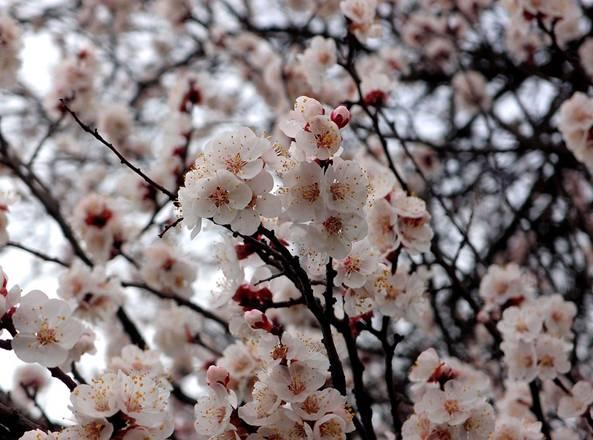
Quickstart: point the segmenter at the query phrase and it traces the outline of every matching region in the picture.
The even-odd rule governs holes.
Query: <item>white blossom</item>
[[[82,333],[82,326],[79,321],[71,317],[72,312],[69,306],[64,301],[56,299],[50,299],[41,291],[35,290],[22,297],[19,307],[13,317],[15,327],[18,332],[12,342],[12,346],[17,356],[22,360],[28,362],[36,362],[48,367],[55,367],[65,361],[69,351],[76,343]]]
[[[563,418],[577,417],[587,411],[593,402],[593,388],[589,382],[583,381],[579,381],[572,387],[570,395],[562,397],[559,402],[558,409],[558,415]]]

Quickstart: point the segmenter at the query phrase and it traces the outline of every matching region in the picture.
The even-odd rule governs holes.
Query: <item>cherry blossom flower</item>
[[[73,264],[59,279],[60,284],[57,292],[59,297],[73,304],[75,315],[91,321],[104,320],[112,317],[116,310],[123,302],[123,293],[119,281],[115,278],[107,276],[103,267],[97,266],[91,270],[88,266],[77,260]]]
[[[380,25],[374,23],[377,4],[376,0],[370,0],[366,1],[362,0],[343,0],[340,4],[340,9],[345,16],[353,22],[349,29],[361,40],[364,40],[369,37],[375,37],[380,35],[381,29]]]
[[[14,309],[15,306],[20,302],[22,290],[18,286],[14,286],[10,289],[8,289],[8,277],[0,265],[0,318],[4,316],[7,313]]]
[[[368,212],[369,240],[379,251],[385,252],[394,249],[399,244],[397,225],[397,216],[394,208],[388,201],[384,199],[377,200]]]
[[[19,53],[21,49],[21,32],[18,23],[14,20],[4,11],[0,16],[0,39],[2,42],[0,49],[0,87],[6,88],[14,85],[18,70],[21,64]]]
[[[322,182],[323,172],[320,166],[314,162],[301,162],[298,167],[286,174],[283,179],[286,190],[281,194],[285,211],[284,215],[291,220],[298,222],[320,219],[323,214],[325,208],[322,193]]]
[[[484,403],[474,408],[470,411],[469,416],[462,424],[456,426],[453,438],[464,438],[470,440],[485,440],[490,438],[495,428],[495,415],[492,406],[486,403]]]
[[[577,6],[575,3],[570,0],[560,0],[556,1],[552,0],[521,0],[521,4],[525,11],[535,16],[539,14],[549,17],[563,18],[571,15]]]
[[[193,292],[192,287],[192,283],[197,279],[197,269],[196,265],[180,255],[170,246],[164,242],[156,242],[146,249],[143,254],[143,260],[140,272],[143,278],[147,284],[168,294],[174,294],[189,298]]]
[[[255,383],[252,394],[252,400],[238,409],[241,419],[254,426],[261,426],[268,425],[271,420],[277,411],[281,403],[281,399],[273,392],[269,386],[262,382],[259,381]]]
[[[543,319],[541,315],[532,312],[528,306],[519,308],[514,306],[504,310],[502,319],[497,325],[505,340],[510,340],[519,339],[530,342],[536,339],[539,335],[542,329]]]
[[[326,373],[305,363],[296,361],[287,366],[281,365],[274,366],[262,379],[279,398],[287,402],[296,403],[302,402],[306,400],[308,396],[318,389],[325,383],[326,377]]]
[[[28,431],[23,434],[19,439],[20,440],[53,440],[53,434],[48,434],[38,429],[36,430]]]
[[[143,350],[136,346],[130,344],[122,348],[121,355],[111,358],[109,366],[111,370],[116,371],[120,370],[129,375],[147,375],[155,377],[163,377],[165,372],[164,367],[162,363],[158,352],[150,350]]]
[[[332,39],[327,39],[320,36],[316,36],[310,40],[310,44],[299,58],[305,70],[305,74],[310,85],[316,90],[318,90],[322,81],[324,75],[327,70],[335,65],[337,61],[337,53],[335,41]]]
[[[306,129],[301,130],[296,133],[294,144],[294,148],[300,153],[304,155],[308,158],[314,158],[324,160],[332,158],[340,149],[342,140],[342,136],[338,127],[327,115],[319,115],[313,117],[309,122]]]
[[[463,423],[469,418],[470,414],[476,403],[476,398],[475,391],[469,388],[465,385],[455,380],[451,380],[446,382],[443,390],[436,388],[429,388],[425,393],[421,401],[415,405],[416,411],[425,412],[430,421],[434,423],[447,423],[453,426],[459,425]]]
[[[491,100],[486,89],[486,83],[485,78],[478,72],[472,71],[457,73],[453,79],[452,83],[455,94],[455,103],[460,108],[464,108],[473,112],[487,111],[491,104]]]
[[[583,381],[579,381],[572,387],[570,396],[563,396],[560,400],[558,407],[558,415],[563,418],[577,417],[587,411],[593,402],[593,388],[589,382]]]
[[[413,47],[421,48],[427,45],[429,42],[445,32],[446,26],[446,22],[440,17],[433,15],[418,13],[414,13],[409,16],[404,25],[402,31],[402,37],[405,43]]]
[[[9,210],[8,205],[13,202],[14,198],[8,193],[0,191],[0,249],[7,244],[9,240],[9,237],[7,229],[9,220],[7,214]]]
[[[352,243],[363,239],[367,234],[367,221],[361,216],[354,213],[342,213],[328,210],[318,223],[313,223],[306,228],[310,234],[308,240],[312,243],[316,243],[319,250],[336,259],[343,259],[347,257],[352,247]]]
[[[427,417],[423,414],[418,414],[414,413],[406,420],[402,427],[402,438],[408,440],[420,440],[428,438],[432,435],[436,435],[438,433],[439,435],[451,438],[452,432],[451,428],[445,426],[443,427],[435,427]]]
[[[274,187],[274,177],[268,172],[263,170],[255,177],[246,182],[252,192],[252,198],[246,208],[240,211],[231,226],[234,230],[244,234],[250,235],[256,232],[258,227],[261,223],[261,217],[270,218],[274,218],[280,215],[282,210],[281,201],[280,197],[271,193]]]
[[[433,233],[429,223],[430,215],[426,209],[426,205],[424,201],[416,197],[410,196],[396,197],[393,203],[397,220],[397,229],[398,237],[402,245],[407,248],[410,252],[428,252]]]
[[[556,294],[546,297],[541,298],[540,302],[544,317],[544,322],[547,333],[560,338],[572,339],[571,329],[573,324],[573,320],[577,313],[577,309],[574,303],[563,299],[562,296]]]
[[[191,3],[187,0],[157,0],[154,5],[154,8],[156,12],[174,26],[180,25],[183,21],[183,20],[191,15]]]
[[[438,369],[442,367],[444,364],[441,360],[435,349],[429,348],[420,354],[411,368],[409,373],[409,377],[412,382],[426,382],[430,380]]]
[[[309,424],[305,422],[292,411],[286,408],[281,408],[267,426],[259,428],[256,434],[252,438],[250,435],[249,440],[263,440],[271,438],[302,439],[313,439],[313,431]]]
[[[104,440],[108,440],[112,437],[114,429],[112,424],[104,419],[94,419],[86,421],[82,424],[68,427],[54,434],[55,438],[51,440],[76,440],[81,439]],[[128,438],[128,433],[125,437]]]
[[[256,136],[249,128],[243,127],[232,131],[223,133],[210,140],[204,147],[204,153],[214,168],[213,169],[219,170],[224,169],[241,179],[251,179],[258,175],[262,169],[263,165],[263,161],[261,157],[265,151],[271,149],[271,144],[267,139]]]
[[[362,167],[354,161],[346,160],[346,161],[336,158],[331,166],[326,170],[321,182],[322,192],[326,206],[330,209],[340,212],[354,212],[361,213],[367,201],[368,185],[368,181],[367,176]]]
[[[366,283],[367,279],[376,269],[379,259],[377,255],[370,244],[366,239],[353,243],[352,249],[346,258],[335,261],[336,273],[335,283],[338,285],[343,284],[348,287],[353,288],[360,288]]]
[[[60,366],[61,369],[65,371],[69,371],[73,362],[79,362],[81,358],[84,354],[96,354],[97,350],[95,345],[96,337],[96,333],[89,327],[84,327],[81,335],[76,343],[69,351],[66,359]]]
[[[210,79],[206,73],[202,72],[198,73],[194,72],[187,72],[178,76],[173,86],[169,89],[168,104],[172,110],[183,113],[188,111],[191,106],[201,104],[212,97],[212,85]]]
[[[98,118],[98,129],[104,136],[119,147],[125,148],[125,145],[133,132],[133,116],[128,107],[122,104],[109,104],[101,107],[101,111]]]
[[[70,399],[75,411],[87,417],[96,418],[109,417],[115,414],[119,409],[119,396],[118,392],[119,380],[117,373],[106,373],[98,376],[92,379],[90,384],[80,384],[71,394]]]
[[[373,292],[376,304],[382,314],[398,319],[403,318],[413,320],[415,315],[413,306],[417,300],[422,301],[422,297],[425,288],[425,284],[422,278],[416,273],[409,274],[409,268],[405,265],[399,265],[395,274],[391,275],[391,270],[384,265],[380,265],[378,270],[374,276],[371,276],[367,282],[367,289]]]
[[[344,439],[347,433],[353,430],[346,427],[346,421],[341,417],[334,414],[327,414],[316,421],[313,430],[314,439],[317,440]]]
[[[593,78],[593,38],[586,38],[579,48],[578,52],[581,64],[583,68],[588,75]]]
[[[533,279],[529,274],[522,271],[518,265],[512,263],[505,266],[500,266],[494,265],[489,267],[480,284],[479,292],[481,297],[485,299],[490,306],[497,305],[502,305],[507,301],[513,298],[527,299],[533,296],[534,290]]]
[[[183,216],[189,229],[193,229],[192,237],[200,231],[202,218],[212,218],[214,222],[224,225],[231,223],[236,217],[239,211],[248,205],[252,197],[252,192],[248,185],[243,182],[228,171],[219,169],[211,176],[198,179],[194,178],[191,171],[185,176],[185,186],[179,190],[179,199]]]
[[[96,94],[95,86],[97,78],[98,66],[95,54],[91,49],[83,49],[73,56],[66,58],[58,64],[52,77],[54,80],[51,91],[46,98],[46,106],[53,114],[57,114],[61,113],[61,105],[59,99],[64,98],[68,99],[68,104],[71,109],[76,112],[84,118],[90,117],[89,111],[95,108]]]
[[[221,434],[226,431],[229,426],[231,416],[233,409],[237,407],[236,397],[233,392],[226,390],[224,386],[217,384],[210,386],[206,395],[199,397],[194,408],[195,418],[195,431],[201,435],[212,437]]]
[[[73,224],[81,236],[89,252],[100,261],[107,261],[113,257],[117,250],[126,239],[128,234],[122,220],[121,216],[112,199],[96,194],[89,194],[85,198],[81,199],[74,209],[73,220]]]
[[[64,301],[56,299],[50,299],[41,291],[35,290],[22,297],[19,307],[13,317],[15,327],[18,332],[12,342],[12,346],[17,356],[25,362],[36,362],[48,367],[54,367],[66,360],[69,351],[77,342],[82,332],[82,326],[79,321],[71,317],[72,312]]]
[[[41,394],[46,392],[50,383],[50,375],[47,369],[37,364],[25,364],[16,368],[13,377],[13,387],[11,391],[11,399],[20,407],[31,411],[35,405],[34,399],[38,398]]]
[[[295,101],[293,110],[290,111],[285,117],[281,119],[279,125],[282,132],[290,138],[296,138],[297,134],[306,129],[307,125],[316,117],[324,114],[325,111],[321,103],[315,99],[305,96],[299,96]]]
[[[161,319],[156,323],[155,342],[159,349],[169,356],[175,359],[183,359],[194,351],[196,346],[193,342],[194,335],[199,334],[202,328],[202,321],[199,315],[187,308],[171,304],[167,307],[163,308],[159,311]]]
[[[541,422],[533,422],[526,420],[519,420],[515,418],[505,417],[497,422],[495,431],[492,436],[492,440],[520,439],[529,440],[540,440],[544,438],[541,432]]]
[[[346,399],[335,388],[325,388],[325,389],[317,391],[309,395],[303,402],[292,405],[293,410],[301,417],[305,420],[321,420],[326,415],[340,410],[344,410],[346,403]],[[345,426],[341,426],[341,430],[343,430]]]
[[[570,369],[571,364],[568,357],[571,345],[557,338],[547,335],[541,335],[536,342],[536,349],[538,364],[538,374],[541,379],[553,379],[560,374],[567,373]]]
[[[382,106],[386,103],[393,88],[393,81],[385,74],[378,72],[374,72],[364,77],[360,84],[361,97],[367,105],[378,106]]]
[[[501,344],[501,349],[504,353],[504,360],[509,369],[508,373],[511,380],[528,382],[532,380],[536,377],[538,372],[537,363],[537,356],[534,344],[518,340],[519,341],[512,342],[506,341]]]
[[[593,152],[591,130],[593,126],[593,101],[590,97],[580,92],[576,92],[571,98],[564,102],[560,108],[558,127],[564,138],[568,149],[572,151],[576,158],[583,163],[589,168],[593,168]]]
[[[569,427],[563,426],[565,427],[557,427],[551,432],[551,436],[552,440],[579,440],[580,436],[575,430]]]
[[[223,356],[218,360],[217,365],[226,369],[230,374],[233,379],[239,379],[251,376],[253,373],[257,365],[255,358],[244,344],[240,342],[229,345],[223,352]]]
[[[120,370],[117,374],[119,385],[119,408],[127,415],[135,419],[137,423],[150,428],[159,427],[170,415],[167,410],[170,391],[170,387],[168,383],[148,375],[135,373],[129,376]]]

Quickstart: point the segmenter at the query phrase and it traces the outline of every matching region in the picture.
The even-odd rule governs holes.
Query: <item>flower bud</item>
[[[482,310],[477,314],[476,319],[479,323],[485,324],[486,323],[490,320],[490,316],[489,315],[486,311]]]
[[[207,379],[208,385],[212,386],[217,383],[218,383],[226,387],[228,385],[230,378],[229,372],[225,368],[213,365],[208,368],[207,373]]]
[[[349,123],[351,119],[351,114],[349,110],[345,106],[341,105],[333,110],[330,117],[333,122],[341,129],[345,127]]]
[[[13,380],[15,387],[20,386],[27,388],[33,395],[48,386],[50,382],[46,369],[37,364],[27,364],[17,368],[14,373]]]
[[[271,330],[273,326],[264,313],[257,309],[253,309],[245,312],[244,317],[249,326],[254,329],[263,329],[267,331]]]

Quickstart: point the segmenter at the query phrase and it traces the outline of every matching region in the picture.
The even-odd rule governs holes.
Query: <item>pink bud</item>
[[[213,365],[208,368],[207,373],[207,383],[211,386],[217,383],[222,385],[226,387],[228,385],[230,378],[229,372],[225,368]]]
[[[272,325],[264,313],[256,309],[253,309],[245,312],[244,317],[249,326],[254,329],[263,329],[269,331],[272,329]]]
[[[0,269],[0,295],[5,296],[8,294],[7,287],[8,278],[1,268]]]
[[[482,310],[477,314],[476,318],[478,322],[483,324],[487,323],[490,319],[490,315],[489,317],[488,313],[483,310]]]
[[[341,105],[333,110],[330,117],[333,122],[341,129],[349,123],[351,119],[351,114],[349,110],[345,106]]]

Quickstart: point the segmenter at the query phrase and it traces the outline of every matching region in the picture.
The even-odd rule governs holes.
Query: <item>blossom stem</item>
[[[539,386],[536,380],[529,383],[529,387],[531,394],[532,400],[532,404],[531,409],[537,419],[542,425],[541,429],[545,439],[550,440],[551,438],[551,434],[550,427],[545,418],[542,407],[540,397],[540,391]]]
[[[123,164],[133,171],[149,185],[166,195],[169,199],[173,200],[177,197],[167,189],[153,180],[143,172],[140,168],[135,166],[121,154],[116,147],[101,136],[97,129],[93,129],[81,120],[75,112],[68,107],[66,100],[60,98],[60,101],[65,109],[74,119],[83,130],[91,135],[115,154],[121,162]]]
[[[72,391],[78,386],[76,382],[68,375],[62,370],[60,368],[56,367],[51,367],[53,368],[48,368],[52,376],[58,379],[62,382],[68,387],[70,391]]]

